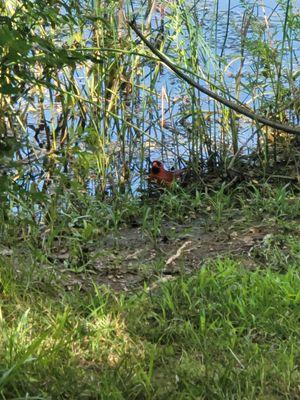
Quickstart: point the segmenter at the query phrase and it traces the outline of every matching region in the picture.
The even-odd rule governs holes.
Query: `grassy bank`
[[[0,381],[2,398],[41,398],[164,399],[192,398],[215,399],[294,399],[299,398],[299,300],[300,287],[299,272],[294,264],[290,266],[288,273],[282,274],[268,269],[251,272],[229,258],[210,263],[193,277],[182,276],[174,281],[160,284],[155,291],[142,290],[131,296],[115,295],[104,288],[99,287],[87,294],[67,293],[54,284],[50,286],[44,282],[30,282],[30,286],[22,284],[9,275],[9,268],[1,272],[2,285],[1,318],[1,369],[3,373]]]
[[[130,206],[125,201],[118,209],[123,217],[118,225],[106,227],[106,232],[98,229],[86,239],[90,246],[84,258],[77,256],[84,253],[82,232],[87,232],[87,225],[67,225],[67,218],[60,221],[63,230],[56,224],[40,227],[40,238],[44,231],[61,233],[60,241],[69,251],[68,257],[54,256],[54,248],[58,243],[50,240],[39,240],[33,223],[27,232],[19,221],[19,230],[25,235],[19,243],[16,236],[1,248],[1,304],[0,391],[3,399],[57,399],[62,398],[119,399],[296,399],[300,397],[299,380],[299,296],[300,290],[299,195],[285,187],[273,188],[265,186],[242,195],[240,191],[230,193],[218,192],[205,195],[170,192],[164,194],[152,204],[145,202],[143,207],[131,206],[137,214],[122,212]],[[144,282],[133,290],[116,292],[101,283],[101,268],[91,274],[91,264],[96,264],[95,247],[108,259],[108,254],[114,254],[114,265],[110,273],[122,267],[133,268],[126,260],[127,247],[123,253],[121,241],[122,229],[126,229],[126,240],[129,241],[129,226],[136,234],[136,247],[140,246],[137,237],[143,236],[157,255],[150,261],[143,256],[135,260],[135,274],[144,274]],[[210,241],[223,239],[222,253],[217,249],[204,256],[191,248],[192,257],[183,253],[174,263],[174,268],[166,274],[167,261],[184,239],[168,226],[170,220],[182,226],[193,221],[204,229],[199,242],[206,240],[205,234],[215,234]],[[237,251],[229,256],[230,244],[236,236],[246,238],[247,246],[243,247],[238,242]],[[63,270],[74,271],[73,279],[77,279],[74,285],[65,285]],[[265,227],[262,236],[251,241],[249,237],[258,226]],[[104,241],[110,234],[116,240],[106,248]],[[193,224],[183,232],[192,241],[190,232],[195,232]],[[193,272],[186,270],[190,264],[194,267]],[[87,279],[94,284],[83,286]],[[118,281],[119,272],[113,277]],[[167,240],[169,248],[163,247]]]

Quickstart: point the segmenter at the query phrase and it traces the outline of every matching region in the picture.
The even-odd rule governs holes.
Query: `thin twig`
[[[188,245],[192,243],[192,241],[186,241],[177,251],[175,255],[173,255],[166,261],[166,265],[168,265],[172,263],[178,258],[180,257],[183,251]]]

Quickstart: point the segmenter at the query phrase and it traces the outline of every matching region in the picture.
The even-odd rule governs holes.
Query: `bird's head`
[[[151,171],[153,174],[158,174],[163,168],[163,163],[159,161],[156,160],[152,162],[152,166]]]

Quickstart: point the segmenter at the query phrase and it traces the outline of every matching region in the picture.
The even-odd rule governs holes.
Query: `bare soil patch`
[[[184,225],[166,224],[165,231],[169,234],[162,234],[155,243],[151,242],[147,236],[143,233],[141,228],[128,228],[120,230],[118,235],[111,234],[99,241],[99,247],[94,249],[91,253],[91,261],[84,272],[76,272],[65,269],[61,277],[66,287],[71,290],[75,286],[86,289],[94,283],[107,285],[117,291],[131,291],[142,286],[144,282],[153,283],[159,280],[171,279],[182,272],[190,274],[199,269],[207,260],[225,256],[241,257],[245,265],[251,269],[255,264],[251,257],[251,249],[261,244],[268,235],[276,233],[277,229],[275,225],[255,225],[241,229],[234,226],[227,226],[208,228],[204,228],[201,220],[195,220],[190,224]]]

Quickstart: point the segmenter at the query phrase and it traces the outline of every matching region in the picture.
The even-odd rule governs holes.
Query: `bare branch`
[[[136,25],[134,21],[128,21],[128,25],[132,28],[139,37],[154,54],[178,76],[201,92],[205,94],[233,110],[259,123],[290,134],[300,135],[300,128],[295,127],[277,122],[264,117],[254,112],[247,108],[225,98],[215,93],[203,86],[199,84],[184,73],[163,54],[154,46],[153,46],[139,30]]]

